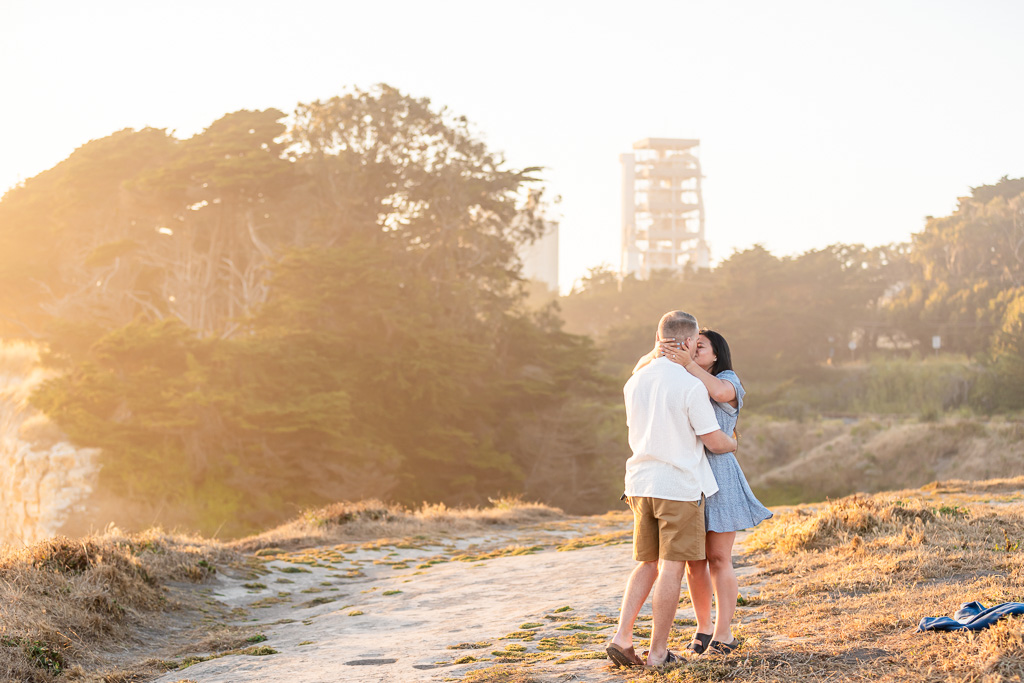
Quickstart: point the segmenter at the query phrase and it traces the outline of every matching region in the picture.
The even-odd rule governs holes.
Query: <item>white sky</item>
[[[59,162],[79,145],[126,127],[159,126],[190,136],[231,110],[274,107],[290,112],[296,103],[340,94],[346,86],[385,82],[469,117],[491,147],[503,151],[513,166],[541,165],[552,195],[561,195],[561,285],[566,289],[592,265],[620,262],[620,154],[645,137],[700,137],[708,236],[715,261],[759,241],[776,254],[797,253],[836,242],[876,244],[905,240],[922,226],[924,216],[948,214],[970,186],[991,183],[1003,175],[1024,176],[1023,3],[1013,0],[863,0],[859,2],[734,0],[614,1],[526,0],[510,3],[393,0],[389,2],[220,0],[151,2],[0,0],[0,191]]]

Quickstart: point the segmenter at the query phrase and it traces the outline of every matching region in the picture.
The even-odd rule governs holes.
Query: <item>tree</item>
[[[376,244],[396,240],[415,260],[416,268],[430,277],[434,296],[445,302],[450,315],[472,316],[502,310],[516,297],[519,267],[515,247],[538,236],[542,230],[540,196],[525,189],[539,169],[505,170],[502,157],[490,151],[472,134],[467,120],[432,108],[429,98],[410,98],[390,86],[380,85],[368,91],[356,90],[346,95],[299,106],[291,136],[294,152],[311,179],[309,190],[318,209],[313,216],[323,244],[332,244],[348,231],[355,230]]]
[[[294,181],[294,167],[281,156],[282,144],[274,141],[285,133],[280,110],[260,112],[242,111],[227,115],[188,140],[176,140],[161,130],[123,131],[81,147],[65,161],[10,192],[0,204],[0,238],[7,247],[0,263],[0,277],[15,296],[3,300],[5,316],[41,333],[49,322],[87,324],[99,335],[139,317],[154,321],[176,316],[199,333],[229,336],[237,327],[236,319],[258,306],[266,296],[265,275],[275,247],[290,240],[286,227],[289,206],[282,195]]]
[[[1024,179],[1012,180],[1004,177],[996,185],[973,188],[970,196],[961,198],[955,212],[949,216],[928,218],[923,230],[913,236],[910,258],[915,270],[904,289],[892,304],[894,313],[904,326],[910,336],[927,345],[932,335],[941,335],[944,349],[970,353],[977,350],[979,338],[988,341],[999,327],[1006,310],[999,293],[1024,285]]]
[[[146,213],[140,221],[150,238],[150,248],[136,255],[133,281],[122,289],[154,320],[172,314],[201,334],[229,337],[239,329],[238,318],[254,311],[267,297],[266,275],[277,248],[294,242],[290,222],[299,208],[288,193],[300,181],[293,164],[283,157],[284,112],[271,109],[263,111],[241,111],[226,115],[192,138],[179,142],[166,162],[126,184],[136,205]]]
[[[830,346],[845,345],[853,334],[876,335],[882,324],[877,303],[889,285],[892,269],[900,267],[900,250],[894,247],[870,248],[839,244],[793,257],[776,257],[760,245],[735,253],[710,272],[680,276],[658,271],[647,280],[624,277],[621,282],[605,271],[586,279],[561,304],[573,330],[599,334],[603,345],[618,374],[628,373],[639,356],[652,348],[656,324],[665,311],[681,309],[696,315],[700,324],[719,331],[729,340],[735,364],[745,375],[756,378],[785,376],[828,359]]]
[[[233,336],[240,328],[240,320],[266,300],[268,269],[282,246],[332,246],[358,236],[375,244],[396,243],[410,255],[410,266],[429,276],[434,296],[446,302],[447,315],[486,318],[513,304],[521,296],[517,247],[541,234],[542,190],[530,187],[535,169],[511,170],[473,134],[466,120],[433,108],[428,99],[410,97],[387,85],[298,106],[293,127],[286,131],[280,110],[233,112],[193,137],[179,141],[160,130],[124,131],[81,147],[68,160],[13,190],[0,205],[0,281],[10,287],[0,323],[8,334],[41,336],[48,322],[93,324],[94,338],[139,316],[152,321],[176,316],[202,335]]]
[[[0,334],[41,338],[49,321],[59,319],[103,327],[130,321],[137,307],[133,304],[123,311],[120,299],[111,296],[110,282],[125,255],[141,247],[141,242],[154,236],[137,228],[133,212],[126,209],[125,183],[166,160],[176,143],[163,130],[147,129],[140,131],[124,130],[79,147],[68,159],[7,192],[0,203]]]
[[[581,405],[619,390],[599,374],[597,352],[585,339],[563,332],[551,309],[525,314],[516,246],[538,234],[543,202],[528,170],[510,170],[469,131],[468,123],[386,86],[300,107],[295,127],[285,133],[279,110],[231,113],[187,141],[162,136],[162,154],[139,166],[120,170],[95,201],[119,221],[84,220],[71,236],[94,248],[62,250],[54,277],[67,288],[72,305],[51,312],[51,357],[63,363],[65,373],[46,384],[33,399],[80,444],[103,449],[103,490],[157,511],[162,506],[179,512],[174,521],[237,534],[287,517],[298,507],[374,495],[412,503],[427,500],[479,503],[497,493],[524,493],[528,485],[579,509],[605,497],[607,483],[594,462],[621,454],[621,443],[596,435]],[[541,462],[578,472],[574,485],[558,492],[535,475]],[[0,235],[21,235],[29,223],[27,210]],[[548,413],[563,416],[538,431],[530,427]],[[136,133],[103,146],[105,150],[136,143]],[[102,284],[79,293],[74,287],[96,277]],[[608,414],[601,435],[621,431]],[[86,184],[88,165],[67,176]],[[33,210],[47,216],[45,202],[28,202]]]
[[[987,371],[974,392],[973,401],[986,411],[1010,411],[1024,409],[1024,286],[1002,292],[992,308],[1004,310],[1000,327],[994,335],[991,347],[984,356]]]

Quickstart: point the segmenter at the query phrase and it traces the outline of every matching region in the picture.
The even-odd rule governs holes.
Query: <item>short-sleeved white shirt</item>
[[[699,436],[719,430],[719,426],[705,386],[681,366],[663,357],[659,357],[633,375],[624,386],[624,393],[630,446],[633,454],[626,462],[625,491],[627,496],[646,496],[668,500],[687,501],[699,500],[702,493],[708,497],[719,490]]]

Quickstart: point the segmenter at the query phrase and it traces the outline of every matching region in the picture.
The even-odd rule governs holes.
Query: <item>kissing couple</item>
[[[667,647],[685,574],[698,628],[684,651],[689,656],[730,653],[741,644],[731,631],[739,588],[732,564],[732,549],[737,531],[750,528],[773,515],[755,498],[737,461],[735,430],[745,391],[732,367],[731,352],[722,334],[699,327],[695,317],[682,311],[667,312],[659,322],[654,349],[639,360],[624,388],[629,444],[633,454],[626,462],[624,497],[633,513],[633,558],[637,563],[627,581],[616,633],[606,647],[607,657],[618,666],[659,666],[684,660]],[[649,649],[638,656],[633,645],[633,628],[641,608],[653,592],[653,619]],[[715,598],[716,616],[713,625],[711,618],[712,594]]]

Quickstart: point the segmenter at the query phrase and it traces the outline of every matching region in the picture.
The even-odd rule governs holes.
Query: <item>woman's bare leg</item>
[[[735,532],[720,533],[708,532],[706,538],[707,563],[715,597],[716,613],[714,632],[714,640],[725,643],[731,643],[733,639],[731,624],[735,611],[738,594],[738,585],[732,562],[732,550],[736,534]]]

